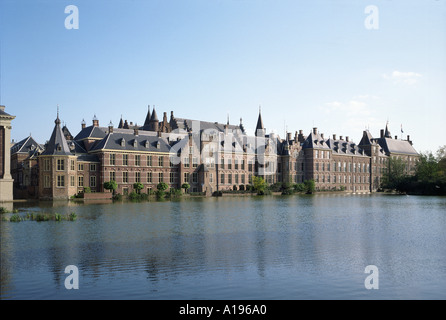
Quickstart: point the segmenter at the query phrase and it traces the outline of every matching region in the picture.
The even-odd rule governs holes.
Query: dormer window
[[[122,137],[120,145],[123,147],[125,146],[125,139],[123,138]]]
[[[135,138],[133,141],[133,147],[136,148],[137,146],[137,141]]]
[[[159,149],[160,149],[160,143],[161,142],[157,141],[156,148]]]
[[[149,148],[149,143],[147,139],[145,142],[145,148]]]

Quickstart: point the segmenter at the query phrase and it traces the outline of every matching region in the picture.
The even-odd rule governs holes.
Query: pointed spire
[[[68,146],[67,140],[64,134],[63,130],[60,126],[61,122],[59,118],[59,109],[57,115],[55,122],[55,126],[49,141],[48,142],[42,155],[71,155],[70,149]]]
[[[120,120],[120,121],[118,125],[118,128],[121,128],[119,129],[123,128],[124,124],[124,122],[122,116],[122,114]]]
[[[157,112],[156,114],[155,106],[153,106],[153,109],[152,114],[150,119],[151,123],[153,121],[158,121]]]
[[[256,128],[255,135],[257,136],[259,134],[264,135],[265,127],[264,129],[261,113],[261,108],[259,105],[259,114],[257,123]],[[260,130],[262,131],[259,131]]]
[[[144,124],[144,126],[147,126],[149,124],[151,117],[150,109],[150,105],[148,105],[148,110]]]
[[[57,119],[56,117],[55,123],[56,125],[60,125],[61,123],[60,119],[59,118],[59,106],[57,103]]]
[[[384,136],[387,138],[391,138],[391,134],[389,130],[388,129],[388,122],[387,120]]]

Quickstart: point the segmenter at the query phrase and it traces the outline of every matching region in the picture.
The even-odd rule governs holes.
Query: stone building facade
[[[11,128],[12,130],[11,122],[15,117],[5,112],[5,106],[0,105],[0,202],[7,202],[13,200],[13,179],[11,175],[11,154],[10,150],[11,138]]]
[[[347,137],[333,135],[328,138],[315,127],[307,136],[303,132],[287,133],[283,139],[274,133],[267,134],[260,110],[254,135],[250,135],[245,131],[241,118],[239,124],[200,121],[175,117],[171,111],[169,120],[165,111],[160,122],[155,109],[149,107],[142,126],[121,118],[117,128],[111,122],[106,126],[100,126],[99,121],[95,116],[90,127],[83,120],[79,133],[73,136],[66,127],[62,128],[58,116],[50,139],[45,146],[34,154],[38,164],[38,196],[42,199],[66,199],[88,188],[93,192],[104,192],[104,182],[115,180],[118,185],[117,194],[128,194],[134,190],[134,182],[143,183],[143,192],[154,190],[159,182],[165,182],[171,188],[180,188],[186,181],[190,186],[189,192],[201,192],[210,195],[216,191],[240,189],[251,183],[253,176],[262,176],[268,184],[280,182],[302,183],[306,180],[314,180],[317,190],[345,190],[349,192],[372,192],[378,189],[390,157],[402,158],[407,164],[408,174],[413,170],[418,156],[409,139],[403,140],[391,137],[387,126],[382,130],[379,138],[373,138],[369,131],[365,131],[358,145]]]

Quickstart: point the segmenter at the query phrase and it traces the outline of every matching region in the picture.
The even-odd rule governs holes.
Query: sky
[[[82,119],[90,126],[94,115],[98,118],[101,126],[118,125],[120,118],[143,125],[149,105],[155,108],[160,119],[165,111],[169,117],[172,110],[177,117],[206,121],[237,124],[242,120],[247,133],[253,135],[260,107],[266,132],[275,132],[284,138],[284,133],[301,130],[308,135],[314,126],[326,136],[347,136],[358,144],[366,128],[376,138],[387,122],[392,135],[411,139],[418,152],[435,151],[445,144],[446,124],[446,0],[224,0],[0,0],[0,104],[7,106],[5,112],[16,116],[12,123],[12,139],[19,141],[31,135],[42,144],[50,138],[59,105],[60,119],[75,136],[80,131]],[[65,11],[72,4],[78,11]]]

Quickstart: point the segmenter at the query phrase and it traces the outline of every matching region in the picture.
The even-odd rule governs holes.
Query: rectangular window
[[[73,160],[71,160],[71,164],[70,168],[73,172],[75,169],[75,161]]]
[[[237,184],[238,186],[239,182],[239,175],[237,174],[233,175],[235,176],[235,184]]]
[[[196,157],[195,156],[192,160],[192,164],[193,168],[197,168],[198,166],[198,158]]]
[[[78,176],[78,187],[83,187],[84,185],[84,177],[82,176]]]
[[[223,184],[225,183],[225,175],[223,172],[221,175],[221,179],[220,183]]]
[[[116,176],[115,172],[111,171],[113,172],[109,172],[109,180],[112,181],[116,181]]]
[[[110,154],[109,163],[111,165],[115,165],[116,161],[115,162],[116,158],[116,155],[114,154]]]
[[[227,159],[228,169],[232,169],[232,159]]]
[[[152,183],[152,172],[148,172],[147,175],[147,181],[148,183]]]
[[[152,165],[152,156],[150,155],[148,156],[147,157],[147,166],[151,167]]]
[[[90,176],[90,187],[91,187],[95,188],[96,186],[96,176]]]
[[[174,172],[170,172],[170,175],[169,180],[171,184],[175,183],[175,174]]]
[[[198,173],[194,172],[192,175],[192,182],[194,183],[198,183]]]
[[[159,167],[163,167],[164,159],[164,157],[163,156],[159,156],[158,161],[158,165]]]
[[[57,171],[62,171],[64,170],[64,166],[65,162],[64,159],[57,159]]]
[[[70,185],[71,187],[75,187],[75,176],[70,176]]]
[[[141,173],[139,172],[135,172],[135,182],[139,183],[140,181],[141,183]]]
[[[51,186],[50,177],[49,175],[45,175],[44,178],[44,188],[50,188]]]
[[[209,176],[209,182],[212,183],[213,183],[213,173],[210,173]]]
[[[128,166],[128,154],[123,154],[123,164],[124,166]]]
[[[44,171],[50,171],[50,161],[49,159],[45,159],[44,162]]]
[[[78,163],[78,171],[83,171],[84,169],[84,164],[82,163]]]
[[[232,184],[232,174],[228,174],[228,183],[231,184]]]
[[[141,156],[139,155],[135,155],[135,166],[141,166]]]
[[[185,172],[183,176],[184,181],[182,182],[187,183],[189,182],[190,173],[186,172]]]
[[[245,174],[242,174],[241,177],[241,183],[244,184],[245,184]]]
[[[185,168],[189,168],[190,166],[190,160],[188,156],[183,159],[183,163]]]
[[[65,176],[61,175],[58,175],[57,178],[57,187],[65,187]]]
[[[234,159],[234,167],[237,171],[238,169],[238,159]]]
[[[122,179],[123,183],[128,183],[128,172],[123,172],[123,178]]]
[[[159,175],[159,182],[163,182],[164,180],[163,172],[160,172]]]

